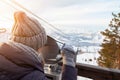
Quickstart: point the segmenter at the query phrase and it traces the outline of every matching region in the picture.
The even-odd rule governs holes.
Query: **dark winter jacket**
[[[7,43],[1,43],[0,46],[0,80],[48,80],[45,75],[41,62],[41,60],[40,56],[38,56],[37,52],[31,48],[22,44],[18,43],[11,42]],[[70,66],[64,65],[62,76],[62,80],[77,80],[76,77],[76,72],[75,68],[74,68]]]

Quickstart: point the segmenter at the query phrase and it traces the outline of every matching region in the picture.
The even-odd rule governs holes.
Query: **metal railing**
[[[78,72],[78,76],[81,76],[93,79],[94,80],[120,80],[120,70],[105,68],[97,66],[89,65],[87,64],[77,63],[76,68],[77,66]]]
[[[104,68],[99,66],[89,65],[90,64],[77,63],[76,66],[78,72],[77,75],[80,76],[92,79],[93,80],[120,80],[120,70],[108,68]],[[62,62],[59,62],[58,65],[62,66]],[[53,78],[52,80],[54,80]]]

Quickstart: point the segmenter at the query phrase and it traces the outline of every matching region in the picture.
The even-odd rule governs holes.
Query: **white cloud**
[[[110,1],[112,2],[108,2],[94,3],[88,4],[88,3],[81,6],[80,3],[78,6],[78,4],[65,7],[53,8],[47,10],[41,14],[41,16],[46,18],[49,21],[55,24],[90,24],[90,25],[92,24],[101,25],[99,24],[104,25],[108,24],[110,19],[112,15],[111,14],[112,12],[119,11],[118,5],[119,6],[118,2],[114,1]],[[117,4],[114,4],[115,3]]]
[[[27,0],[15,0],[24,6],[28,9],[29,9],[34,13],[41,17],[45,18],[48,22],[50,22],[54,24],[66,24],[64,25],[71,24],[87,24],[92,25],[92,24],[96,25],[105,24],[103,25],[108,24],[108,23],[112,15],[111,16],[111,12],[114,12],[119,11],[120,7],[119,2],[120,4],[120,0],[119,1],[117,0],[108,0],[110,1],[104,0],[91,0],[93,1],[89,0],[29,0],[31,1]],[[10,13],[8,12],[9,13],[6,12],[7,10],[4,12],[8,14]],[[11,13],[12,14],[13,10]],[[1,8],[0,10],[2,10]]]
[[[108,21],[104,19],[84,19],[80,20],[65,20],[61,21],[63,20],[50,22],[53,24],[56,24],[61,25],[59,24],[68,25],[106,25],[107,22],[107,25],[109,21]]]

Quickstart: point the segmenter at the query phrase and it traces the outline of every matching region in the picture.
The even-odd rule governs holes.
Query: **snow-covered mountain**
[[[90,46],[99,46],[101,43],[103,39],[103,36],[99,33],[101,32],[95,32],[97,33],[93,32],[95,33],[85,33],[87,32],[82,33],[78,33],[68,32],[70,33],[64,34],[65,36],[62,35],[58,33],[51,33],[50,36],[51,36],[57,40],[61,41],[61,42],[69,44],[77,47],[81,47],[85,46],[89,47]]]

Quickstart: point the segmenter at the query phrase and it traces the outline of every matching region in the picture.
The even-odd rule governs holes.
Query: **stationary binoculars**
[[[60,46],[58,46],[58,42],[57,44],[56,40],[49,36],[47,36],[47,42],[44,47],[40,48],[39,50],[42,54],[43,57],[45,61],[44,70],[46,74],[46,76],[47,76],[49,80],[61,80],[61,70],[62,72],[61,67],[58,63],[58,62],[62,60],[61,53],[60,55],[61,50],[60,52]]]
[[[57,43],[55,39],[54,39],[49,36],[47,36],[47,42],[44,47],[40,48],[39,50],[42,54],[43,57],[45,61],[45,63],[49,64],[53,64],[57,62],[56,61],[60,58],[58,58],[58,55],[60,55],[60,48]]]

